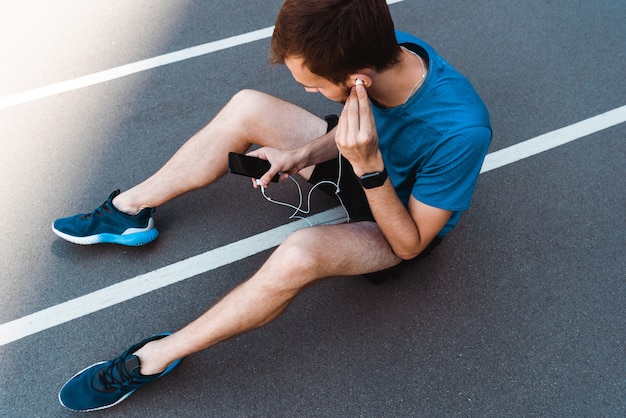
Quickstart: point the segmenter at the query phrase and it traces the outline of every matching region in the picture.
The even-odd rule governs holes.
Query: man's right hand
[[[257,188],[260,186],[267,188],[271,180],[276,174],[280,173],[279,181],[286,179],[290,175],[298,173],[303,167],[299,167],[302,163],[302,158],[300,158],[300,154],[297,150],[291,151],[285,151],[267,147],[262,147],[247,154],[269,161],[271,164],[271,169],[260,178],[258,183],[253,180],[253,187]]]

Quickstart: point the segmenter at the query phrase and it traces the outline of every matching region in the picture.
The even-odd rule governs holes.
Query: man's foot
[[[151,216],[154,211],[153,207],[144,209],[136,215],[129,215],[118,210],[112,203],[113,198],[119,194],[119,190],[115,190],[103,204],[94,211],[88,214],[80,214],[65,218],[57,219],[52,226],[53,232],[60,237],[75,244],[88,245],[102,243],[112,243],[130,246],[138,246],[146,244],[154,240],[158,235],[158,231],[154,226],[154,222]]]
[[[132,354],[149,342],[166,337],[170,333],[162,333],[142,341],[130,347],[120,356],[110,361],[97,363],[79,372],[64,384],[59,394],[59,400],[62,405],[69,409],[83,412],[103,409],[111,407],[123,401],[140,387],[165,375],[175,368],[182,359],[178,359],[172,363],[160,374],[145,376],[140,373],[140,362],[138,357]]]

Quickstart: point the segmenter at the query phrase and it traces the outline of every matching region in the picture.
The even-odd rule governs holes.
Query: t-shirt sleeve
[[[427,162],[416,174],[416,179],[411,193],[418,201],[437,208],[454,211],[461,211],[469,208],[474,190],[491,138],[491,130],[486,127],[474,127],[464,129],[435,145]]]

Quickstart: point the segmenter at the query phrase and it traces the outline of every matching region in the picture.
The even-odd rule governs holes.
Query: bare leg
[[[298,231],[288,238],[270,257],[257,273],[236,288],[196,320],[171,336],[149,343],[136,352],[142,363],[142,373],[147,375],[161,372],[174,360],[202,350],[229,338],[269,323],[283,312],[296,295],[306,286],[321,278],[332,276],[362,274],[394,266],[401,261],[392,251],[376,224],[369,222],[315,227]]]
[[[235,95],[210,123],[186,142],[159,171],[143,182],[116,197],[114,203],[116,207],[126,213],[133,214],[146,207],[156,207],[191,190],[210,184],[225,174],[227,170],[227,152],[244,152],[253,144],[287,150],[297,148],[311,140],[324,134],[326,129],[325,121],[294,105],[277,98],[251,90],[244,90]]]

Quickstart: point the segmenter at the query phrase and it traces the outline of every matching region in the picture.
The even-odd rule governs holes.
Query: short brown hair
[[[344,83],[349,75],[360,69],[373,68],[380,72],[398,62],[401,50],[395,38],[394,25],[385,0],[286,0],[278,15],[271,42],[273,63],[284,63],[285,59],[291,57],[303,59],[303,64],[312,72],[334,83]]]

